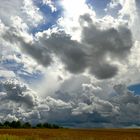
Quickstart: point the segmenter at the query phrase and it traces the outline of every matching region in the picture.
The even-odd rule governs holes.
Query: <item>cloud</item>
[[[123,0],[112,0],[110,4],[110,7],[113,9],[118,6],[122,7],[118,9],[118,15],[119,17],[117,18],[125,20],[128,22],[129,27],[132,32],[133,36],[136,40],[140,40],[139,35],[140,29],[139,31],[139,27],[138,29],[140,21],[139,12],[139,7],[140,5],[138,0],[125,1]]]
[[[13,71],[8,70],[4,69],[0,69],[0,79],[7,78],[12,78],[16,77]]]
[[[77,108],[73,109],[72,114],[75,115],[79,115],[84,113],[89,114],[94,114],[96,112],[100,114],[100,115],[104,117],[108,116],[111,117],[113,115],[117,115],[118,113],[118,107],[114,106],[108,101],[102,100],[97,97],[95,97],[93,96],[90,102],[92,103],[88,104],[84,103],[79,103]]]
[[[129,126],[129,127],[133,125],[139,126],[140,120],[139,121],[140,113],[138,109],[140,106],[140,97],[139,95],[135,95],[133,91],[128,90],[127,86],[120,84],[114,86],[114,91],[111,89],[110,93],[106,96],[105,95],[108,90],[109,92],[109,88],[106,91],[104,87],[108,86],[109,82],[105,84],[104,82],[98,83],[95,84],[95,82],[91,83],[91,81],[86,77],[76,76],[78,77],[72,77],[69,79],[63,82],[62,86],[59,89],[54,95],[51,95],[55,98],[60,99],[68,103],[71,103],[72,106],[71,111],[69,110],[66,111],[64,116],[59,116],[61,117],[61,121],[53,116],[52,120],[58,121],[60,123],[64,123],[64,121],[66,125],[69,121],[71,125],[73,124],[74,126],[80,124],[82,127],[82,123],[86,128],[86,125],[84,119],[88,120],[91,124],[94,122],[94,127],[102,125],[102,127],[120,127]],[[112,84],[110,87],[112,88]],[[75,82],[70,82],[73,81]]]
[[[140,99],[139,95],[135,95],[127,89],[125,85],[120,84],[114,86],[115,92],[116,94],[112,97],[104,98],[100,93],[105,91],[101,87],[97,87],[91,83],[88,77],[84,77],[78,76],[80,77],[74,77],[63,83],[62,87],[59,90],[59,92],[56,92],[56,96],[54,95],[43,98],[33,91],[26,85],[21,83],[18,81],[6,81],[1,82],[0,87],[0,95],[1,103],[0,112],[1,110],[0,116],[5,116],[4,118],[0,117],[2,121],[6,120],[6,119],[10,120],[14,119],[15,120],[21,119],[25,121],[30,121],[33,123],[37,123],[39,120],[44,121],[57,122],[64,125],[70,125],[76,126],[77,122],[79,125],[77,126],[85,127],[89,125],[86,124],[87,120],[96,127],[102,126],[103,127],[120,127],[130,125],[128,126],[135,125],[139,125],[139,121],[140,114],[139,110],[140,104]],[[71,81],[74,81],[72,85]],[[61,92],[66,92],[62,94]],[[9,114],[7,117],[7,113]]]
[[[57,10],[57,9],[54,2],[51,0],[42,0],[43,4],[48,5],[50,7],[52,12],[56,12]]]
[[[39,8],[37,8],[32,0],[24,0],[23,3],[24,6],[22,7],[23,13],[25,13],[27,17],[27,21],[32,24],[36,26],[43,21],[43,15],[42,17],[40,10],[39,12]]]
[[[53,112],[62,111],[63,113],[63,110],[69,110],[72,108],[71,103],[66,103],[66,102],[59,99],[55,99],[49,96],[45,98],[40,97],[40,96],[26,85],[16,80],[4,80],[6,81],[1,81],[0,86],[0,100],[1,102],[0,113],[1,111],[0,116],[1,121],[8,120],[10,120],[9,121],[13,119],[16,120],[20,119],[24,121],[29,121],[33,123],[37,123],[41,118],[41,121],[45,121],[47,120],[47,116]],[[3,116],[8,116],[6,117]]]
[[[18,16],[16,24],[13,19],[13,24],[5,30],[6,30],[2,35],[4,39],[14,43],[20,44],[22,50],[34,58],[40,64],[46,66],[50,66],[54,61],[54,57],[58,58],[63,65],[65,69],[71,73],[75,74],[82,73],[87,71],[94,76],[99,79],[106,79],[111,78],[117,75],[118,71],[118,67],[116,63],[120,63],[120,59],[121,60],[125,61],[133,45],[133,42],[131,32],[124,24],[118,24],[117,26],[113,25],[112,20],[110,24],[112,27],[107,27],[103,24],[106,24],[106,19],[102,20],[98,20],[94,21],[93,17],[89,14],[84,14],[79,17],[79,21],[81,33],[81,41],[73,40],[71,35],[68,34],[63,30],[55,28],[54,29],[37,33],[35,37],[34,37],[28,33],[28,27]]]
[[[138,95],[134,95],[134,93],[128,90],[125,86],[126,85],[118,85],[114,87],[114,88],[118,95],[114,98],[112,102],[114,102],[114,104],[118,104],[120,112],[117,118],[117,120],[118,122],[123,124],[124,123],[130,122],[128,123],[132,124],[134,124],[132,123],[139,125],[140,121],[140,112],[138,108],[140,107],[140,96]]]
[[[56,109],[60,110],[58,109],[63,109],[72,108],[71,104],[69,103],[67,103],[59,99],[57,100],[48,96],[46,99],[46,103],[53,109],[58,110]]]
[[[17,81],[8,81],[4,82],[1,82],[0,85],[1,89],[0,87],[1,92],[5,92],[7,94],[3,94],[5,95],[1,97],[1,101],[10,101],[8,100],[15,102],[20,103],[18,104],[22,103],[26,105],[28,106],[26,107],[31,107],[31,108],[36,105],[37,100],[34,93],[32,92],[34,91],[30,91],[32,90],[26,87],[26,86],[21,84]]]
[[[8,51],[9,50],[8,48],[16,47],[12,44],[9,44],[5,50],[1,52],[0,67],[1,75],[0,73],[0,78],[3,79],[8,79],[12,78],[25,81],[28,83],[32,84],[37,81],[41,80],[43,75],[43,69],[32,59],[23,54],[19,54],[21,53],[18,51],[12,51],[14,50]]]
[[[71,36],[61,31],[53,32],[49,35],[48,35],[44,32],[38,39],[42,44],[44,48],[44,52],[47,48],[49,52],[56,55],[61,61],[64,65],[66,70],[70,71],[72,73],[79,73],[84,72],[88,68],[89,72],[96,76],[97,78],[101,79],[105,79],[110,78],[116,75],[118,70],[117,65],[113,64],[114,60],[115,61],[119,62],[120,58],[125,60],[130,51],[130,50],[133,45],[132,39],[131,32],[128,28],[122,25],[121,25],[116,28],[112,27],[113,28],[102,29],[98,28],[98,26],[94,23],[90,17],[91,16],[87,14],[80,17],[81,28],[82,32],[81,35],[82,39],[81,42],[76,41],[71,39]],[[85,27],[83,24],[85,23],[85,22],[89,25]],[[48,53],[45,54],[48,56]],[[42,59],[42,57],[39,58]]]
[[[102,116],[105,120],[110,119],[110,121],[116,128],[117,126],[119,127],[127,125],[130,126],[134,124],[138,126],[140,122],[139,116],[140,118],[140,112],[138,109],[140,106],[140,96],[138,95],[134,95],[134,93],[128,90],[125,85],[116,85],[114,88],[116,92],[118,95],[115,96],[110,99],[107,100],[101,99],[98,97],[92,95],[91,102],[90,104],[83,103],[79,103],[78,107],[72,110],[74,115],[79,115],[80,113],[81,117],[83,114],[93,114],[96,112]],[[108,123],[109,125],[109,122]]]
[[[45,43],[43,45],[44,47],[49,49],[50,53],[52,53],[56,55],[62,62],[65,66],[66,70],[71,71],[69,72],[76,73],[83,72],[86,66],[83,65],[86,65],[85,58],[86,60],[86,55],[81,48],[81,46],[77,41],[71,40],[71,37],[63,32],[59,31],[61,32],[58,31],[58,33],[52,33],[51,36],[50,35],[48,39],[45,38],[45,34],[43,40],[41,38],[41,42]]]
[[[64,100],[64,101],[68,102],[73,101],[71,102],[76,102],[81,99],[83,99],[85,102],[87,98],[86,95],[88,96],[88,94],[84,94],[83,96],[82,92],[83,94],[83,85],[85,84],[89,84],[90,82],[90,78],[86,76],[80,75],[78,76],[73,76],[69,78],[68,78],[63,81],[62,82],[60,86],[56,92],[52,94],[52,97],[58,99]]]
[[[32,0],[25,0],[21,1],[17,0],[10,0],[12,1],[4,0],[6,1],[1,1],[0,12],[0,17],[3,22],[7,25],[10,25],[11,23],[10,19],[11,19],[12,16],[17,16],[21,17],[24,21],[25,22],[29,25],[31,26],[35,26],[39,24],[43,19],[43,17],[41,13],[40,11],[39,13],[39,10],[35,5]],[[11,12],[9,13],[8,11],[9,11]],[[4,10],[7,9],[8,9],[8,10]]]

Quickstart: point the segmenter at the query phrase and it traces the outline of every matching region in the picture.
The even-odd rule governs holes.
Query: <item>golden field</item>
[[[0,129],[0,140],[140,140],[140,129],[91,129],[69,129]]]

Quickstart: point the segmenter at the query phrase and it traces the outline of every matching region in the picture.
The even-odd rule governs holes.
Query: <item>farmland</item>
[[[90,130],[86,129],[0,129],[0,140],[140,140],[140,129],[94,129]]]

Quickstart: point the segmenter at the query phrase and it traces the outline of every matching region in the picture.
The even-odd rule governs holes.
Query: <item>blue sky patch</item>
[[[87,3],[91,5],[96,12],[97,15],[100,16],[104,16],[106,14],[104,9],[108,6],[106,5],[111,1],[109,0],[87,0]]]
[[[140,96],[140,84],[134,84],[136,85],[132,85],[128,87],[129,90],[134,91],[134,94],[139,94]]]
[[[45,20],[44,21],[44,22],[31,30],[31,33],[35,34],[36,32],[40,32],[46,30],[50,28],[54,25],[57,24],[57,20],[61,17],[63,11],[62,7],[58,4],[59,3],[54,1],[55,5],[57,9],[56,11],[52,12],[50,7],[48,5],[42,4],[43,3],[35,0],[35,3],[40,10],[40,13],[41,11],[43,15]]]

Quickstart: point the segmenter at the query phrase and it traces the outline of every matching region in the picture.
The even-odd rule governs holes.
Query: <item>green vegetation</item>
[[[19,121],[14,121],[10,122],[8,121],[3,122],[5,123],[0,123],[0,127],[1,129],[6,128],[48,128],[52,129],[55,128],[53,129],[63,128],[55,124],[51,124],[46,122],[44,123],[39,123],[34,126],[33,126],[28,122],[22,122],[22,123]]]
[[[40,123],[36,125],[36,128],[55,128],[56,129],[61,128],[63,127],[58,127],[60,126],[53,124],[45,123],[41,124],[43,123]]]

